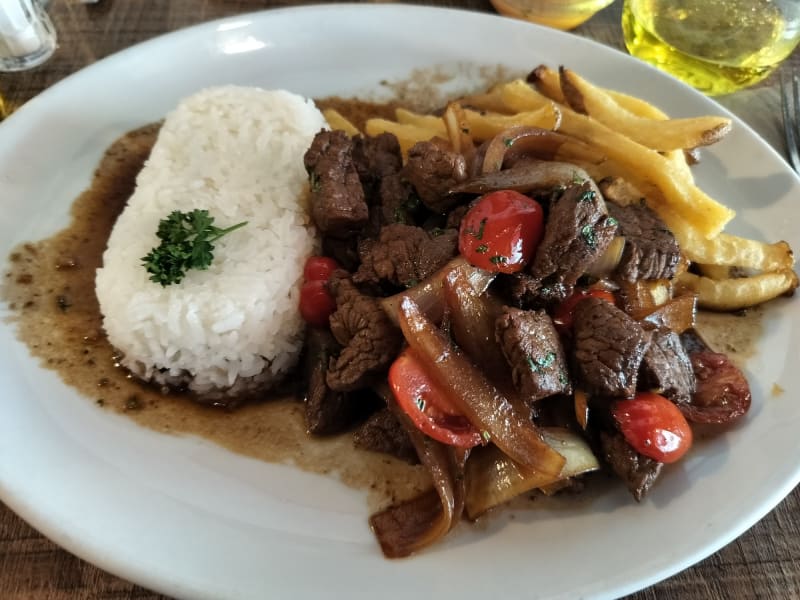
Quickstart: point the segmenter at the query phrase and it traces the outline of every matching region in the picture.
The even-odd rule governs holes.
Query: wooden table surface
[[[20,74],[0,74],[0,91],[11,108],[18,106],[66,76],[116,51],[136,43],[185,26],[242,12],[303,3],[290,0],[179,0],[152,2],[133,0],[104,0],[94,5],[84,5],[72,0],[55,0],[48,6],[59,35],[59,48],[51,60],[39,68]],[[638,599],[699,599],[800,598],[800,488],[796,488],[780,505],[740,538],[707,559],[671,578],[630,597]],[[153,600],[166,598],[100,570],[57,547],[0,504],[0,600],[77,600],[122,599]],[[745,120],[780,151],[784,152],[779,115],[778,77],[774,76],[757,87],[720,99],[722,103]],[[619,21],[622,3],[618,1],[575,32],[622,49]],[[492,12],[489,0],[434,0],[428,3]],[[797,51],[788,62],[794,65],[800,63]]]

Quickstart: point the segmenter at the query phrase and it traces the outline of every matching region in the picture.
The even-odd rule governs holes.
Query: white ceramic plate
[[[33,361],[7,325],[0,323],[0,498],[31,524],[74,553],[120,576],[176,596],[196,598],[310,598],[324,595],[356,598],[429,597],[484,598],[613,596],[631,592],[683,569],[734,539],[777,504],[800,479],[800,414],[791,391],[800,388],[797,366],[800,302],[781,301],[770,307],[758,355],[747,366],[755,403],[745,425],[704,447],[662,478],[645,503],[636,506],[622,489],[603,495],[588,508],[518,513],[513,521],[500,515],[483,528],[462,527],[445,542],[408,561],[385,561],[367,527],[367,508],[363,495],[327,478],[243,458],[199,440],[158,435],[95,407]],[[462,63],[504,65],[523,71],[539,63],[567,64],[606,86],[641,95],[678,116],[725,112],[713,102],[629,57],[586,40],[519,22],[473,13],[392,5],[364,6],[339,5],[274,11],[227,19],[171,34],[119,53],[72,76],[32,100],[0,126],[0,257],[21,241],[45,237],[66,224],[70,203],[87,184],[100,155],[113,139],[129,129],[162,117],[181,97],[210,84],[234,83],[287,88],[312,97],[380,89],[379,81],[406,78],[413,68]],[[702,188],[740,210],[733,231],[770,240],[787,239],[797,249],[800,184],[776,153],[738,120],[734,132],[695,169]],[[790,391],[779,397],[770,393],[773,382]]]

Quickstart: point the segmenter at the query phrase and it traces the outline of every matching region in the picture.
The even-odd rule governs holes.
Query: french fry
[[[373,118],[368,120],[365,125],[365,132],[371,136],[376,136],[382,133],[387,132],[394,134],[397,138],[403,154],[406,155],[409,149],[418,142],[431,139],[432,135],[429,129],[409,124],[402,124],[382,118]]]
[[[434,115],[425,115],[413,112],[403,108],[397,108],[395,111],[395,117],[398,123],[412,125],[430,130],[432,133],[431,137],[436,136],[445,138],[447,134],[443,119]]]
[[[452,147],[455,152],[467,155],[474,150],[474,145],[464,109],[458,102],[451,102],[447,106],[442,119],[445,125],[447,136],[450,141]]]
[[[517,79],[499,86],[498,90],[502,104],[506,110],[519,113],[538,109],[553,101],[534,89],[527,83],[523,80]]]
[[[707,116],[685,119],[656,120],[637,116],[623,108],[603,90],[593,85],[572,71],[562,67],[559,72],[562,91],[570,106],[578,112],[589,115],[614,130],[647,147],[663,152],[713,144],[726,135],[731,129],[731,119],[714,116]]]
[[[468,109],[464,110],[472,138],[478,141],[484,141],[492,138],[501,132],[515,126],[529,126],[552,130],[556,130],[561,123],[561,110],[551,102],[538,109],[510,115],[488,112],[483,113]]]
[[[722,280],[731,278],[732,267],[726,265],[710,264],[696,264],[696,266],[699,270],[702,276],[716,280]]]
[[[465,96],[459,100],[463,106],[475,109],[503,113],[511,112],[503,101],[502,94],[502,88],[508,84],[502,83],[494,86],[484,93]]]
[[[662,191],[664,200],[673,211],[692,225],[705,237],[712,238],[721,232],[724,227],[735,215],[734,211],[709,197],[691,182],[686,180],[672,162],[655,151],[645,147],[585,115],[580,114],[565,107],[562,112],[562,123],[559,131],[583,140],[606,154],[608,158],[628,170],[628,178],[641,190],[648,181],[654,184]]]
[[[798,287],[798,279],[796,273],[790,269],[776,272],[764,273],[750,277],[716,280],[686,272],[678,276],[677,281],[679,287],[697,294],[699,306],[713,310],[726,311],[738,310],[763,303],[782,295],[788,294]]]
[[[334,130],[343,130],[348,136],[352,137],[361,133],[355,125],[334,109],[323,109],[323,114],[331,129]]]
[[[659,214],[675,237],[685,255],[692,261],[700,264],[747,268],[762,271],[779,271],[793,268],[795,260],[790,246],[784,241],[771,244],[723,233],[709,240],[701,235],[692,226],[668,211],[661,211]]]
[[[562,92],[559,73],[545,65],[540,65],[534,69],[527,80],[534,85],[539,92],[548,98],[562,104],[567,104]]]

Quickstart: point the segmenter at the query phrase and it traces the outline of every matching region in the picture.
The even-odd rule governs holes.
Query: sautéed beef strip
[[[467,179],[467,165],[464,156],[446,148],[435,141],[424,141],[416,143],[409,151],[407,162],[403,170],[403,175],[412,185],[423,204],[433,212],[439,214],[445,213],[457,203],[458,197],[447,194],[451,188]]]
[[[590,394],[608,398],[628,398],[633,396],[636,390],[638,370],[651,339],[651,332],[644,330],[640,324],[610,303],[593,297],[589,297],[579,302],[575,309],[574,326],[574,348],[575,372],[579,382]]]
[[[599,434],[603,451],[603,457],[618,477],[623,480],[637,502],[641,500],[653,485],[661,472],[664,464],[639,454],[631,447],[620,432],[609,433],[604,431]]]
[[[581,184],[569,187],[551,203],[543,237],[529,268],[529,274],[538,282],[540,294],[548,300],[562,300],[571,293],[574,285],[587,269],[605,252],[615,235],[617,228],[616,221],[608,216],[604,202],[599,191],[590,179]]]
[[[338,391],[349,391],[367,386],[381,373],[385,371],[399,352],[402,337],[398,329],[393,325],[376,299],[360,293],[344,271],[337,271],[331,276],[329,287],[336,300],[337,310],[330,316],[330,328],[336,340],[344,347],[338,356],[331,358],[326,376],[326,382],[331,389]]]
[[[360,265],[352,280],[357,283],[378,283],[383,281],[404,287],[413,287],[445,265],[457,252],[457,231],[453,229],[441,230],[436,236],[418,227],[393,223],[382,228],[377,240],[370,239],[364,240],[359,244]]]
[[[399,142],[393,134],[383,133],[377,136],[356,136],[352,138],[353,142],[352,156],[354,164],[369,202],[371,205],[379,186],[380,182],[385,178],[398,173],[402,167],[402,156]]]
[[[383,408],[369,417],[366,421],[355,430],[353,439],[356,447],[366,450],[388,454],[412,464],[419,464],[419,458],[408,432],[402,425],[394,413],[387,408]]]
[[[304,398],[306,423],[309,432],[318,435],[334,434],[347,429],[353,422],[359,412],[356,398],[349,393],[331,390],[326,383],[326,374],[330,358],[339,352],[340,346],[328,329],[308,328],[306,334],[306,393]]]
[[[641,388],[651,388],[656,389],[663,395],[677,404],[688,402],[695,390],[695,376],[692,365],[678,335],[674,332],[664,327],[653,330],[651,343],[644,356],[640,369]]]
[[[512,370],[512,377],[514,384],[525,400],[533,401],[556,394],[569,394],[572,390],[563,349],[557,332],[549,316],[543,311],[524,311],[514,308],[506,307],[496,322],[496,336],[501,345],[502,351]]]
[[[710,351],[696,351],[689,355],[697,381],[697,387],[689,403],[679,405],[685,416],[690,422],[708,424],[725,424],[733,422],[745,415],[751,406],[751,394],[749,385],[743,373],[731,361],[726,355]]]
[[[368,221],[369,213],[360,179],[353,160],[353,142],[344,132],[323,130],[316,135],[304,157],[304,163],[310,178],[311,198],[311,215],[316,225],[324,234],[342,237],[358,232]]]
[[[619,234],[625,237],[625,244],[621,258],[615,271],[615,275],[618,279],[632,283],[640,280],[671,279],[675,274],[680,258],[680,250],[674,236],[654,211],[644,205],[632,205],[623,207],[608,202],[607,207],[610,215],[619,222]]]

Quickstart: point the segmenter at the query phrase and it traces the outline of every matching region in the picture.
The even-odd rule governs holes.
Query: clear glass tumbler
[[[0,0],[0,71],[19,71],[34,67],[42,63],[50,57],[56,48],[56,33],[51,21],[43,7],[35,0]]]
[[[767,77],[794,49],[800,41],[800,0],[625,0],[622,23],[626,46],[631,54],[652,64],[688,83],[708,95],[726,94],[751,85]]]

